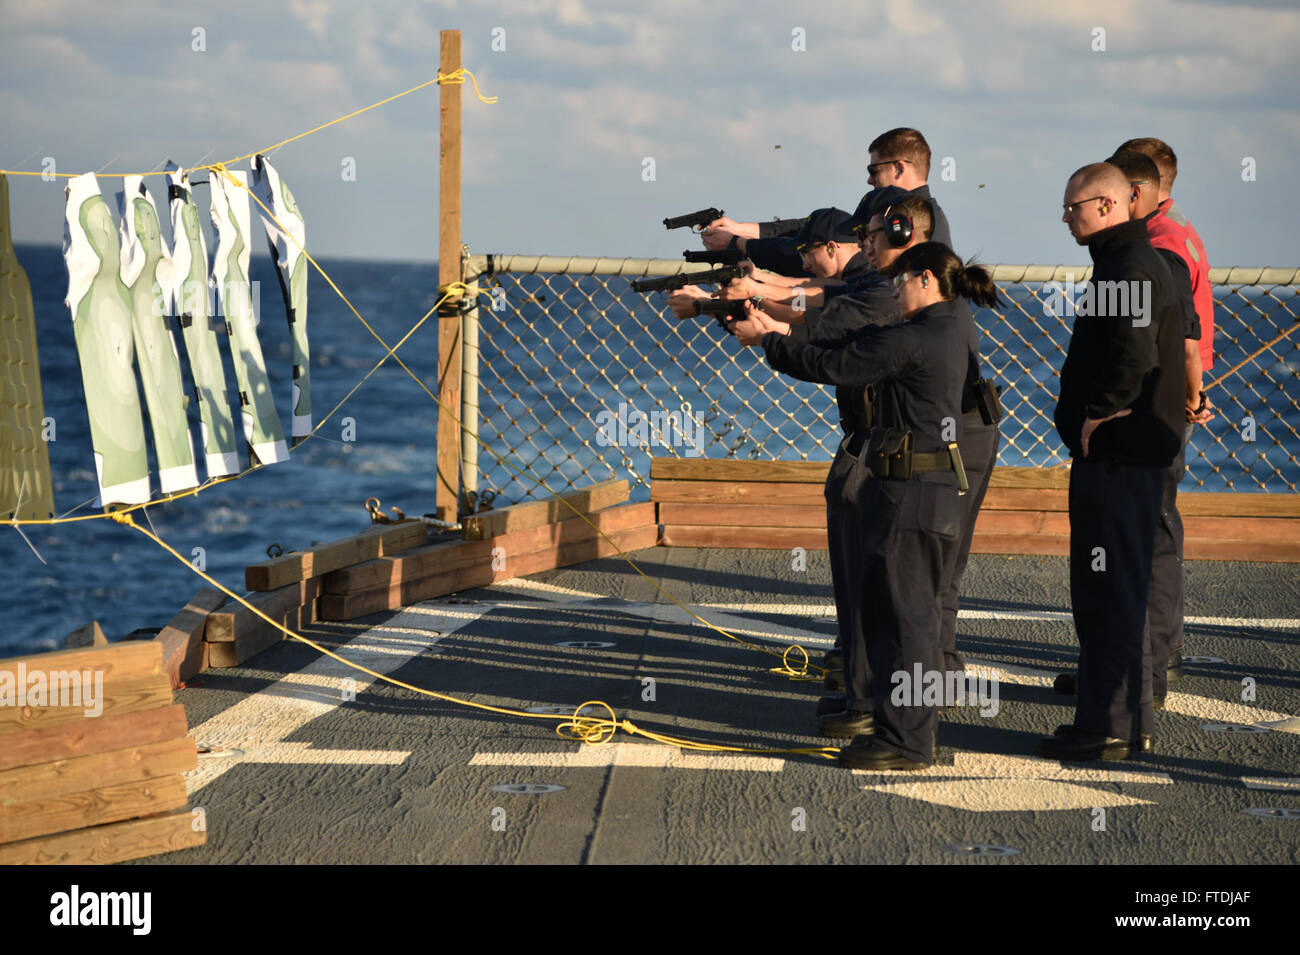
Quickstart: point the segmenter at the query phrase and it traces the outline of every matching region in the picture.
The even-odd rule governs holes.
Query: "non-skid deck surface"
[[[1159,751],[1143,760],[1067,765],[1031,757],[1036,738],[1071,718],[1073,701],[1051,691],[1054,673],[1072,666],[1076,653],[1063,558],[975,556],[966,577],[958,641],[970,669],[998,675],[998,714],[986,717],[970,706],[949,709],[940,724],[940,764],[923,774],[860,774],[812,756],[698,755],[620,734],[613,743],[593,748],[558,738],[552,720],[526,720],[461,707],[380,683],[292,642],[279,645],[240,668],[205,673],[179,694],[198,744],[214,749],[187,778],[191,806],[204,806],[209,830],[205,847],[150,860],[188,863],[375,863],[896,862],[1281,864],[1300,862],[1300,801],[1300,734],[1212,730],[1205,727],[1276,722],[1300,714],[1300,591],[1294,566],[1280,564],[1189,563],[1186,654],[1211,660],[1188,663],[1157,722]],[[619,717],[675,736],[758,747],[820,746],[813,711],[821,687],[768,673],[778,661],[728,641],[690,620],[619,559],[604,559],[343,624],[316,624],[307,634],[355,661],[415,685],[477,702],[516,707],[608,702]],[[834,623],[825,553],[810,552],[803,571],[789,552],[653,548],[634,555],[651,579],[717,624],[777,649],[796,639],[816,656],[833,639]],[[953,852],[961,845],[1009,847],[1016,855]],[[498,791],[498,787],[564,786],[549,792]],[[1253,679],[1255,700],[1243,702],[1243,679]],[[613,644],[607,647],[563,647],[565,641]]]

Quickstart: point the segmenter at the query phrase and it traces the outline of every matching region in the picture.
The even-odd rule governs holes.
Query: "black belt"
[[[943,471],[952,471],[953,467],[951,455],[948,451],[929,453],[913,452],[911,456],[911,471],[916,472]]]

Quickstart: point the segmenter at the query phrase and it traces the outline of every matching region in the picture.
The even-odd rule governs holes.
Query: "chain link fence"
[[[787,379],[768,368],[760,349],[742,348],[709,318],[675,320],[661,295],[632,293],[630,279],[708,269],[674,260],[479,255],[466,257],[466,279],[488,294],[465,317],[465,420],[489,448],[546,483],[546,490],[516,476],[466,438],[462,463],[464,488],[496,491],[499,506],[614,477],[628,477],[636,500],[647,498],[651,456],[829,461],[839,442],[839,429],[833,389]],[[1300,481],[1300,333],[1284,334],[1300,322],[1300,269],[1233,268],[1212,270],[1216,311],[1215,364],[1203,380],[1225,379],[1208,391],[1218,417],[1192,432],[1183,490],[1295,492]],[[999,465],[1053,467],[1069,460],[1051,421],[1072,320],[1049,307],[1053,282],[1084,282],[1091,271],[1084,266],[994,266],[993,271],[1006,307],[976,312],[985,375],[1001,384],[1004,411]]]

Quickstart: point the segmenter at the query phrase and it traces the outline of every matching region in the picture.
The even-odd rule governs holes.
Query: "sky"
[[[51,156],[58,172],[145,172],[172,158],[184,167],[250,153],[436,76],[440,29],[461,29],[464,63],[496,105],[485,105],[463,86],[463,241],[475,253],[677,257],[700,240],[659,220],[713,205],[742,220],[799,216],[827,204],[851,209],[866,189],[867,143],[892,126],[919,127],[933,148],[932,189],[948,213],[958,253],[989,263],[1086,263],[1059,217],[1069,173],[1137,135],[1165,138],[1180,156],[1174,198],[1201,233],[1213,265],[1300,266],[1295,223],[1300,207],[1300,13],[1289,3],[1069,0],[942,3],[922,0],[830,0],[815,4],[661,0],[631,3],[584,0],[495,0],[491,3],[300,0],[200,4],[133,0],[0,0],[0,168],[40,170]],[[270,156],[307,218],[307,250],[319,256],[432,262],[438,251],[438,88],[431,87],[283,147]],[[64,180],[10,178],[12,228],[19,243],[60,243]],[[161,207],[165,179],[147,179]],[[107,200],[121,183],[101,182]]]

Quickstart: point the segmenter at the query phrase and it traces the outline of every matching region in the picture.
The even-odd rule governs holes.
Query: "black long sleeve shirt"
[[[1110,460],[1138,466],[1167,467],[1179,449],[1184,427],[1184,321],[1170,269],[1150,243],[1143,220],[1132,220],[1095,234],[1088,245],[1094,264],[1089,314],[1077,314],[1061,376],[1060,395],[1054,417],[1059,434],[1073,457],[1082,457],[1081,432],[1085,418],[1101,419],[1127,408],[1131,414],[1102,424],[1092,433],[1088,460]],[[1138,315],[1134,302],[1145,302],[1145,315]],[[1127,295],[1128,309],[1114,307],[1122,304]]]
[[[792,325],[788,337],[792,343],[809,344],[823,348],[834,348],[846,344],[861,329],[871,325],[893,325],[901,321],[889,279],[869,269],[861,278],[857,291],[837,298],[823,308],[809,311],[805,325]],[[865,430],[863,386],[836,386],[836,399],[840,414],[842,427],[846,435]]]
[[[873,325],[863,328],[837,347],[826,347],[795,341],[789,336],[769,332],[761,341],[770,365],[778,371],[803,380],[846,387],[876,386],[876,426],[911,431],[915,452],[935,452],[946,446],[944,435],[954,429],[960,435],[962,394],[968,369],[970,332],[963,326],[970,322],[952,302],[941,302],[918,311],[910,320],[889,326]],[[939,480],[943,472],[930,472],[922,477]]]

